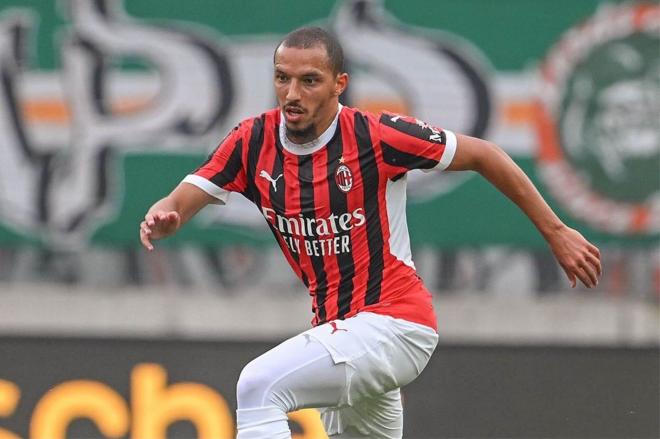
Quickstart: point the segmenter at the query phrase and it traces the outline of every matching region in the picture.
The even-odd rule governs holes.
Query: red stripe
[[[344,161],[353,172],[353,186],[347,195],[348,212],[353,212],[360,207],[364,215],[363,183],[360,169],[358,155],[358,149],[355,139],[353,112],[343,111],[341,115],[342,119],[340,125],[342,130],[343,150]],[[365,299],[368,277],[368,271],[370,259],[367,237],[367,228],[366,224],[351,229],[352,254],[355,266],[354,289],[351,304],[351,312],[363,306]]]
[[[392,275],[392,271],[388,273],[388,268],[400,267],[403,265],[396,257],[392,255],[389,243],[391,232],[387,210],[386,200],[387,178],[382,178],[382,183],[378,189],[378,202],[381,220],[383,241],[383,253],[384,269],[382,281],[382,291],[384,295],[388,292],[400,290],[401,286],[396,283],[402,279],[400,277]],[[379,169],[384,169],[389,166],[384,162],[380,142],[374,148],[374,150]],[[411,136],[408,136],[381,124],[380,125],[381,129],[389,129],[406,139],[412,139],[424,143],[433,143],[431,142],[425,142],[418,140]],[[441,151],[440,157],[444,151],[444,145],[434,144],[436,151]],[[378,122],[370,118],[371,129],[374,133],[375,126]],[[401,143],[408,145],[405,141]],[[432,159],[439,160],[437,157]]]
[[[313,162],[314,188],[315,217],[326,219],[332,214],[330,207],[330,193],[328,185],[327,171],[328,161],[328,152],[326,147],[314,154],[312,158]],[[338,263],[335,255],[325,255],[323,259],[328,284],[327,289],[325,306],[326,310],[326,320],[328,321],[336,319],[338,312],[337,299],[340,276]],[[317,239],[322,240],[331,239],[335,236],[330,226],[328,227],[330,234],[317,237]]]
[[[301,211],[300,200],[300,192],[298,166],[298,161],[296,156],[284,150],[284,167],[287,197],[286,198],[286,216],[291,217],[298,217]],[[317,310],[317,298],[315,294],[318,284],[311,262],[310,258],[307,254],[305,247],[305,239],[302,235],[294,238],[298,240],[300,247],[300,255],[299,253],[300,268],[308,278],[309,284],[309,291],[313,298],[313,307]]]
[[[440,161],[445,149],[444,145],[418,138],[404,133],[384,124],[379,124],[381,136],[388,144],[400,151],[417,156],[436,161]],[[377,129],[374,125],[372,129]]]
[[[246,159],[248,147],[247,148],[248,140],[246,134],[251,132],[253,122],[253,118],[238,129],[232,131],[216,148],[210,160],[198,169],[194,174],[210,180],[225,168],[229,159],[237,146],[238,141],[242,139],[244,146],[242,152],[243,163],[247,163]],[[243,191],[246,185],[244,173],[239,172],[236,181],[232,182],[230,190]]]
[[[265,170],[270,174],[273,168],[276,157],[275,135],[273,127],[277,126],[267,119],[264,124],[264,143],[262,148],[260,157],[258,158],[254,183],[257,187],[261,195],[261,206],[265,208],[272,208],[272,203],[270,199],[270,191],[271,183],[266,179],[259,176],[260,170]],[[291,251],[279,232],[278,231],[275,235],[285,257],[297,276],[301,278],[301,271],[300,267],[292,256]],[[275,227],[277,230],[277,221],[275,216],[274,221]]]
[[[378,192],[378,203],[380,214],[383,246],[384,264],[382,291],[387,291],[385,282],[388,277],[386,275],[387,268],[392,266],[391,264],[396,263],[396,259],[391,253],[389,245],[390,231],[389,219],[387,214],[386,197],[386,190],[388,179],[386,178],[384,168],[390,166],[384,163],[381,146],[379,142],[374,142],[374,152],[381,177]],[[382,133],[382,129],[388,129],[403,137],[403,144],[407,145],[412,141],[428,144],[433,142],[425,142],[410,136],[401,133],[389,127],[383,125],[373,118],[369,118],[371,133],[377,133],[379,125]],[[444,145],[433,144],[436,150],[444,151]]]

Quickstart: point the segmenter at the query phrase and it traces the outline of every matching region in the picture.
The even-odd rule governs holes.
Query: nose
[[[300,100],[300,85],[298,80],[294,78],[290,81],[287,91],[286,99],[288,102]]]

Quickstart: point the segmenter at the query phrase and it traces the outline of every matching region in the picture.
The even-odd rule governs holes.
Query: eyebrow
[[[321,72],[314,70],[312,71],[305,72],[300,75],[302,77],[321,77],[323,76]],[[275,68],[274,72],[276,73],[274,74],[282,74],[290,76],[290,73],[288,73],[278,68]]]

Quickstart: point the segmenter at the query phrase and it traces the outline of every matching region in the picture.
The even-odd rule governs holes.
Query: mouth
[[[284,109],[284,113],[287,121],[293,123],[299,122],[302,119],[305,112],[301,107],[291,105],[287,105]]]

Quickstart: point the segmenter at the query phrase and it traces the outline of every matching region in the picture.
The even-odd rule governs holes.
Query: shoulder
[[[234,134],[248,139],[256,133],[257,135],[266,130],[275,128],[279,124],[280,118],[280,114],[279,109],[275,108],[263,113],[246,118],[242,120],[231,130],[230,135]]]
[[[340,121],[342,121],[358,128],[362,126],[371,130],[379,125],[379,120],[381,116],[381,113],[378,114],[353,107],[343,106],[340,115]]]
[[[272,108],[258,115],[253,116],[243,120],[241,124],[247,127],[253,127],[255,126],[264,127],[268,125],[272,126],[274,125],[278,125],[280,120],[281,114],[278,108]]]
[[[352,118],[359,117],[369,119],[373,119],[377,120],[378,116],[377,114],[357,108],[344,105],[342,104],[340,117],[345,118],[349,118],[354,119]]]
[[[415,119],[409,116],[400,114],[387,110],[383,110],[376,112],[367,111],[356,108],[344,106],[342,112],[342,116],[354,119],[357,117],[363,119],[371,124],[382,124],[391,125],[395,123],[399,120],[409,122],[415,122]]]

